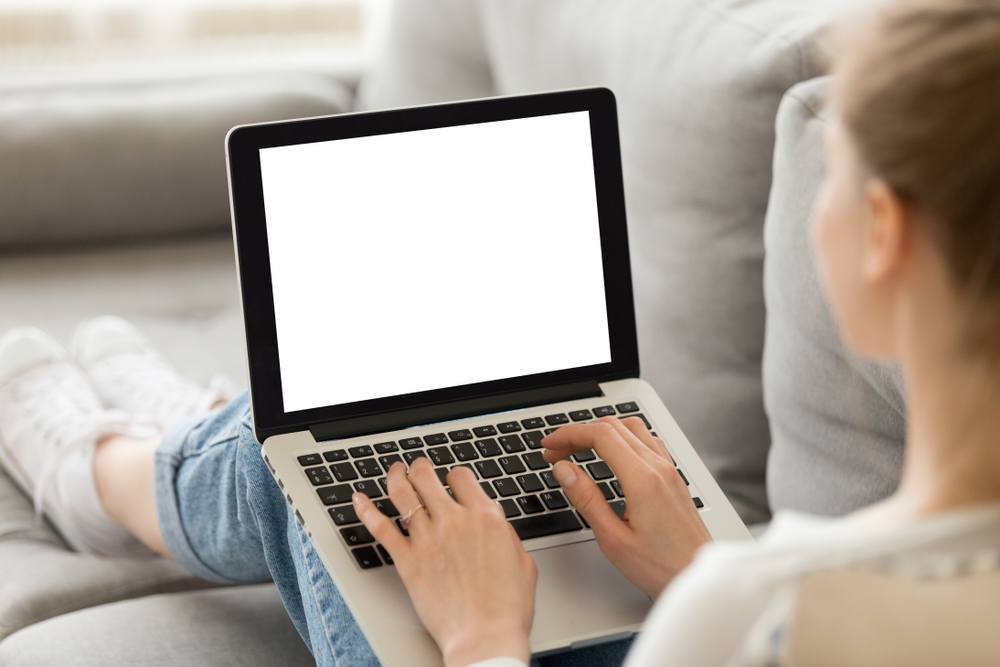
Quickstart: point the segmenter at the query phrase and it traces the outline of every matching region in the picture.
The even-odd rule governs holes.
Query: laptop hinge
[[[596,381],[590,381],[552,386],[504,394],[455,401],[382,413],[352,417],[314,425],[309,429],[316,441],[343,439],[375,433],[391,431],[419,425],[489,414],[497,412],[604,395]]]

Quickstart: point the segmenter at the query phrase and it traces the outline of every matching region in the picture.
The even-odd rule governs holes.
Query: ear
[[[909,240],[910,224],[908,207],[895,191],[883,181],[874,178],[865,185],[865,199],[867,214],[866,227],[861,249],[863,278],[872,283],[882,283],[896,275],[901,267]]]

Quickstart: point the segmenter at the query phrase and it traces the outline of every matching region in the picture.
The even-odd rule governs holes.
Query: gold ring
[[[401,517],[400,521],[404,526],[408,524],[412,516],[418,511],[424,509],[424,505],[422,503],[418,503],[418,504]]]

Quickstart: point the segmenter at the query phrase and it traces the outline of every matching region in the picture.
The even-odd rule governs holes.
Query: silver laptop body
[[[689,486],[693,502],[715,539],[747,539],[750,534],[654,390],[639,375],[615,104],[610,90],[573,90],[235,127],[226,139],[231,201],[246,333],[255,430],[268,466],[379,659],[386,665],[440,665],[440,654],[418,620],[390,560],[352,515],[350,493],[358,489],[375,498],[390,517],[399,514],[385,496],[384,475],[393,462],[427,456],[443,474],[456,464],[472,467],[484,490],[499,501],[540,568],[532,648],[540,654],[626,637],[636,632],[653,603],[606,562],[586,524],[564,498],[541,457],[540,439],[562,425],[610,415],[640,415],[665,442]],[[583,454],[576,462],[597,480],[614,510],[625,511],[614,474],[595,454]]]

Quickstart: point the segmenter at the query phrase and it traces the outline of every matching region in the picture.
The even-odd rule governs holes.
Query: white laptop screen
[[[289,412],[611,362],[611,358],[588,111],[575,112],[260,149],[260,159],[284,412]]]

